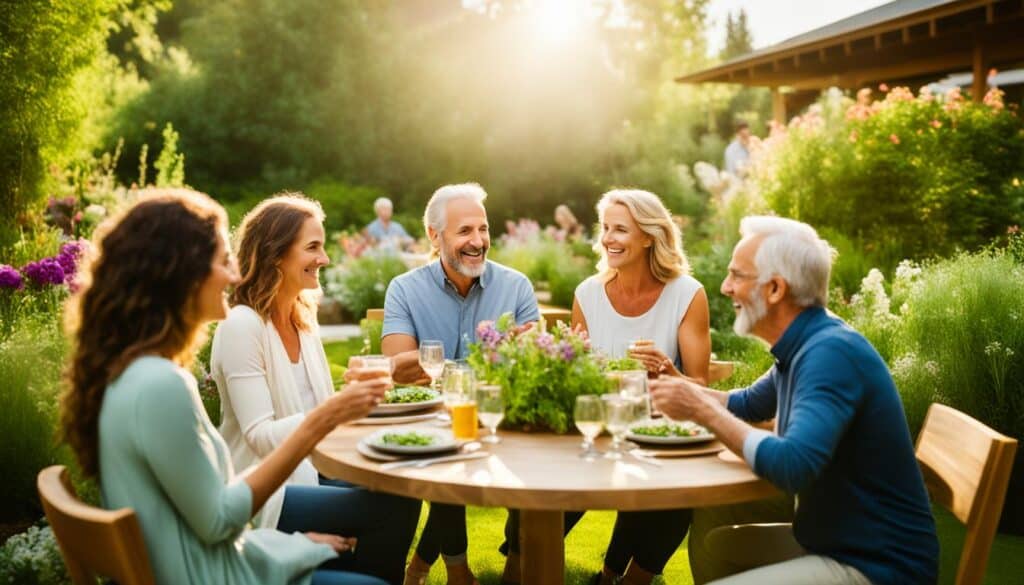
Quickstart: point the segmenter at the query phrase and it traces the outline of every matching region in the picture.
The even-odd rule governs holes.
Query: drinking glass
[[[636,419],[645,420],[651,417],[652,410],[647,383],[647,374],[645,370],[630,370],[619,372],[620,376],[619,394],[633,402],[637,411],[636,414]]]
[[[372,371],[376,373],[377,377],[385,377],[390,378],[393,372],[393,362],[390,357],[382,355],[368,355],[364,356],[359,356],[362,361],[361,367],[366,370]]]
[[[440,391],[446,411],[437,417],[441,420],[447,422],[455,406],[473,400],[472,392],[475,385],[475,376],[473,371],[467,364],[460,364],[453,361],[449,361],[445,363],[440,381]]]
[[[623,458],[622,449],[623,438],[630,424],[634,422],[636,410],[634,401],[617,393],[602,395],[605,411],[605,425],[613,438],[611,449],[604,454],[605,459],[619,459]]]
[[[480,441],[488,443],[498,443],[502,440],[496,435],[496,430],[504,415],[504,406],[501,386],[492,384],[482,384],[477,387],[476,394],[477,398],[478,416],[481,423],[491,433]]]
[[[575,426],[585,438],[581,446],[583,450],[580,454],[581,458],[589,461],[595,459],[599,454],[594,445],[594,440],[603,428],[605,419],[603,402],[599,396],[589,395],[581,395],[576,398],[574,413]]]
[[[445,366],[444,349],[443,343],[438,340],[425,340],[420,342],[419,349],[419,364],[431,379],[431,388],[436,388],[436,382],[440,377]]]

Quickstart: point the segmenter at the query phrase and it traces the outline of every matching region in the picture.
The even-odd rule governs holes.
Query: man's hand
[[[430,382],[430,378],[419,365],[419,356],[418,349],[401,352],[392,356],[394,368],[392,376],[397,383],[404,384],[426,384]]]
[[[650,382],[650,393],[652,402],[657,409],[673,419],[680,420],[692,420],[703,425],[707,425],[703,418],[708,409],[707,397],[702,387],[682,377],[661,377]]]

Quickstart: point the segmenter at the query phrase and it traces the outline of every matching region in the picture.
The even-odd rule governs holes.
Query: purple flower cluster
[[[50,285],[59,285],[64,283],[66,278],[65,272],[60,262],[56,258],[50,257],[30,263],[23,267],[22,271],[26,277],[39,287]]]
[[[576,354],[572,344],[566,341],[559,342],[559,351],[564,361],[571,361],[575,358]]]
[[[544,351],[549,355],[554,356],[557,350],[555,349],[554,342],[554,336],[549,333],[544,332],[537,335],[535,342],[538,348]]]
[[[23,288],[24,284],[23,279],[19,271],[8,265],[0,265],[0,289],[12,289],[19,290]]]
[[[504,335],[495,327],[495,321],[481,321],[478,325],[476,330],[477,336],[489,349],[494,349],[504,339]]]
[[[77,267],[86,243],[82,240],[72,240],[63,245],[56,259],[64,271],[66,282],[71,283],[77,271]]]

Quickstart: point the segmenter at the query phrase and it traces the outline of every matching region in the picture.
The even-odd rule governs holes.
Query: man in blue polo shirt
[[[917,584],[937,581],[938,545],[934,522],[899,395],[884,361],[864,337],[826,310],[828,283],[834,251],[808,224],[776,217],[747,217],[741,222],[742,239],[735,249],[721,291],[734,301],[736,333],[757,336],[770,344],[776,365],[749,387],[723,394],[680,379],[654,381],[651,396],[658,409],[675,419],[691,419],[709,428],[733,452],[742,456],[755,473],[796,497],[797,505],[792,526],[750,525],[716,529],[706,543],[712,556],[737,557],[770,549],[785,551],[769,564],[724,578],[715,584],[744,585]],[[775,418],[775,434],[752,427],[744,421],[765,421]],[[791,546],[779,546],[787,538]]]
[[[424,381],[427,377],[418,364],[418,344],[420,340],[441,340],[446,359],[465,359],[475,338],[475,328],[480,321],[493,320],[510,311],[519,326],[538,321],[539,312],[532,285],[522,273],[485,259],[490,243],[487,216],[483,203],[487,194],[477,183],[441,186],[431,197],[424,214],[424,223],[436,260],[392,280],[386,294],[382,341],[382,353],[394,357],[396,382]],[[427,522],[407,571],[406,583],[424,579],[439,553],[443,555],[448,574],[448,583],[469,585],[475,581],[466,561],[467,542],[464,507],[432,503]]]

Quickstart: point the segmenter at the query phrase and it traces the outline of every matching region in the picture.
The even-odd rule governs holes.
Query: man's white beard
[[[442,236],[441,241],[441,253],[444,263],[460,274],[469,278],[477,278],[483,275],[486,268],[486,263],[482,262],[479,266],[475,267],[466,266],[461,260],[459,251],[455,251],[454,254],[449,254],[447,244]],[[486,247],[481,247],[483,259],[486,259]]]
[[[758,294],[759,290],[755,290],[750,303],[746,303],[740,302],[741,309],[735,320],[733,328],[735,333],[742,336],[750,334],[751,330],[760,320],[764,318],[767,312],[767,305],[764,298]]]

